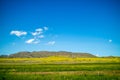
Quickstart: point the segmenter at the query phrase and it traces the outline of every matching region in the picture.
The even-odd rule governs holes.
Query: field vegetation
[[[0,80],[120,80],[120,59],[119,57],[103,58],[96,58],[98,57],[90,58],[82,58],[76,57],[70,58],[72,57],[54,56],[49,56],[51,57],[35,58],[0,58]]]

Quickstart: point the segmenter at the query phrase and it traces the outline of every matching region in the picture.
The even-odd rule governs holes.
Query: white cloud
[[[43,34],[43,33],[47,31],[48,29],[48,27],[44,26],[46,27],[40,28],[35,29],[35,31],[28,33],[30,32],[22,31],[14,30],[10,32],[10,35],[15,35],[19,37],[22,36],[22,38],[25,38],[25,35],[30,34],[31,38],[25,41],[24,42],[28,44],[36,44],[40,43],[41,39],[46,37],[48,37]],[[49,42],[44,45],[54,45],[55,43],[55,41],[49,41]],[[13,45],[14,45],[14,44],[13,43]]]
[[[44,30],[48,30],[48,27],[44,27]]]
[[[33,32],[31,33],[33,36],[37,35],[37,32]]]
[[[50,41],[46,44],[49,45],[53,45],[57,42],[53,41]]]
[[[35,32],[30,33],[34,36],[41,35],[39,34],[43,33],[43,29],[41,28],[39,28],[35,30]]]
[[[44,30],[42,28],[39,28],[34,31],[41,32]]]
[[[27,32],[23,31],[11,31],[10,33],[11,35],[15,35],[19,37],[23,35],[27,35]]]
[[[110,38],[109,42],[111,43],[112,41]]]
[[[34,36],[41,34],[38,32],[32,32],[31,34]]]
[[[100,54],[96,54],[97,58],[99,55]]]
[[[35,39],[30,39],[25,42],[29,44],[34,43],[32,42],[36,40]]]
[[[25,42],[28,44],[38,44],[40,41],[36,39],[30,39]]]
[[[39,38],[44,38],[44,35],[40,35],[40,36],[37,37]]]

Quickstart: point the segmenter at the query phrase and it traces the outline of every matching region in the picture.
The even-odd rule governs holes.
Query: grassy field
[[[0,58],[0,80],[120,80],[120,58],[78,58],[60,57],[56,57],[52,56],[54,57],[38,58]]]

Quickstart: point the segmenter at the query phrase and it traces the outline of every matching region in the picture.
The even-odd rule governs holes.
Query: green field
[[[120,58],[77,58],[59,57],[47,57],[45,58],[0,58],[0,80],[120,80]]]

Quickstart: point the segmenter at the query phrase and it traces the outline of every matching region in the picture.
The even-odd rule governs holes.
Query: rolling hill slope
[[[16,57],[21,58],[38,58],[43,57],[56,56],[70,57],[96,57],[96,56],[89,53],[77,53],[62,51],[56,52],[42,51],[38,51],[40,52],[33,51],[35,52],[20,52],[13,54],[9,55],[9,57],[18,58]]]

